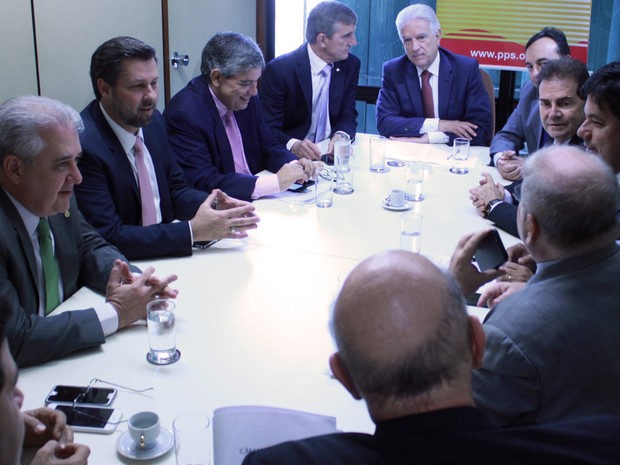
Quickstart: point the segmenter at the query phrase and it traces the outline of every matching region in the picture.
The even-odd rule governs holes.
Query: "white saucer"
[[[155,445],[148,449],[141,449],[136,446],[128,431],[122,434],[117,441],[117,452],[121,455],[128,458],[138,460],[147,460],[159,457],[170,451],[174,443],[174,439],[172,434],[169,430],[162,428],[159,436]]]
[[[382,199],[381,204],[384,208],[393,211],[404,211],[410,209],[412,206],[412,202],[406,200],[402,206],[391,206],[388,202],[388,200],[389,199],[386,198]]]

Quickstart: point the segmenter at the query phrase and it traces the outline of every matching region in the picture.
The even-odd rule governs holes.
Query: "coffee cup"
[[[148,449],[154,446],[157,442],[160,432],[160,423],[159,416],[153,412],[144,411],[135,414],[130,417],[128,421],[128,430],[131,438],[134,440],[136,449]]]
[[[388,206],[392,207],[396,207],[396,208],[404,206],[405,202],[405,191],[400,189],[392,189],[388,195],[387,202]]]

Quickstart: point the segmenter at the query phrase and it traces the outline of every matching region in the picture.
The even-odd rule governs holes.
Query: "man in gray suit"
[[[583,417],[601,413],[620,414],[620,365],[617,361],[618,342],[620,338],[620,249],[615,243],[618,233],[616,211],[619,195],[617,180],[609,165],[599,158],[573,146],[553,146],[530,156],[524,164],[522,193],[517,215],[519,234],[525,246],[538,265],[536,274],[526,283],[496,282],[480,299],[495,306],[483,324],[487,340],[483,365],[475,372],[473,381],[476,404],[502,425],[523,425]],[[469,260],[484,235],[484,231],[461,239],[450,266],[465,293],[474,289],[489,277],[473,271]]]
[[[74,185],[81,183],[81,175],[76,165],[81,152],[78,133],[83,127],[78,113],[61,102],[41,97],[17,97],[0,105],[0,274],[0,297],[14,310],[7,327],[7,337],[14,357],[20,366],[34,365],[104,343],[105,337],[145,316],[145,306],[157,294],[175,298],[176,292],[166,286],[177,278],[173,275],[162,280],[152,275],[154,269],[150,268],[140,275],[134,277],[121,253],[107,242],[83,219],[72,196]],[[67,312],[54,316],[45,316],[84,285],[106,294],[106,303],[96,308]]]
[[[530,80],[523,85],[517,106],[502,129],[494,136],[490,146],[491,166],[495,165],[502,176],[506,179],[515,181],[521,178],[521,166],[524,159],[519,153],[527,144],[528,153],[532,153],[552,140],[542,126],[539,114],[538,91],[538,75],[546,62],[570,55],[570,50],[565,35],[561,30],[547,26],[532,36],[528,41],[525,47],[525,64],[528,71]]]

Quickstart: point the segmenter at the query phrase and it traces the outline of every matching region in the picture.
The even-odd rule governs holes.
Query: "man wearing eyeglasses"
[[[257,85],[264,66],[263,55],[255,42],[242,34],[231,32],[220,32],[213,36],[204,47],[202,55],[201,76],[196,77],[169,102],[164,113],[170,143],[187,178],[195,188],[208,192],[217,188],[236,198],[248,201],[268,195],[275,195],[289,188],[296,180],[307,181],[314,171],[314,165],[307,159],[299,159],[277,141],[264,121],[257,93]],[[257,175],[264,169],[274,174]]]

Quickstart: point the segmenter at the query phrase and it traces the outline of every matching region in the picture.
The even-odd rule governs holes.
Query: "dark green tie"
[[[40,252],[45,282],[45,295],[46,297],[45,316],[60,304],[59,287],[59,271],[53,250],[51,233],[49,223],[46,217],[40,219],[37,229],[40,247]]]

